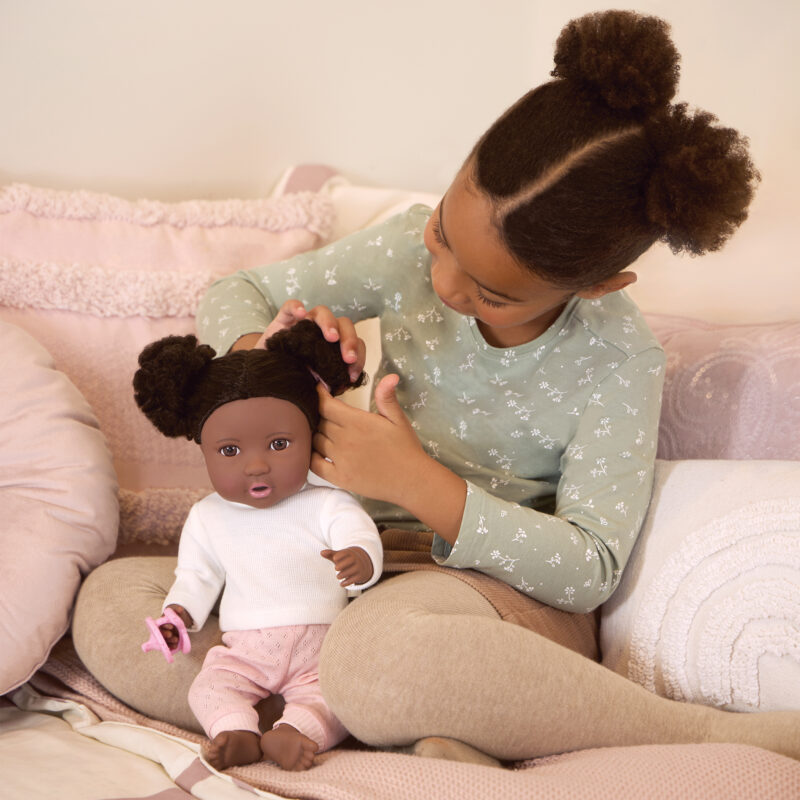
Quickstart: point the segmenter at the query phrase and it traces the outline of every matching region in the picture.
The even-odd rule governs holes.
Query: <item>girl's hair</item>
[[[500,237],[517,260],[542,278],[565,289],[587,288],[624,269],[658,240],[666,242],[674,252],[685,251],[695,255],[718,249],[744,220],[759,176],[747,152],[747,140],[734,130],[718,126],[715,116],[704,111],[690,111],[685,104],[671,104],[679,78],[679,58],[665,21],[627,10],[592,13],[567,23],[556,42],[554,79],[529,92],[499,118],[479,141],[468,160],[476,186],[491,200]]]
[[[228,402],[257,397],[274,397],[294,403],[306,416],[313,432],[319,423],[318,397],[315,386],[318,378],[325,382],[333,395],[361,385],[366,381],[364,372],[354,384],[349,381],[348,366],[342,359],[338,342],[327,342],[316,323],[304,320],[268,338],[265,349],[239,350],[217,358],[211,346],[199,344],[194,335],[165,337],[145,347],[138,358],[139,368],[133,377],[134,397],[139,407],[159,431],[170,437],[184,436],[199,443],[203,424],[215,409]]]

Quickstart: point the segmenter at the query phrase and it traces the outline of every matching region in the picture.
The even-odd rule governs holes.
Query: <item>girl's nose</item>
[[[457,266],[448,263],[448,259],[441,258],[437,260],[434,270],[434,288],[440,295],[445,296],[452,302],[459,302],[467,298],[466,287],[466,279]]]

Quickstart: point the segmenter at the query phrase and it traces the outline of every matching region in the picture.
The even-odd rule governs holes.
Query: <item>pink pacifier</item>
[[[163,616],[156,620],[151,617],[147,617],[145,622],[151,633],[150,638],[140,646],[145,653],[156,648],[161,650],[166,660],[170,663],[174,661],[172,653],[179,650],[186,655],[191,649],[190,640],[184,622],[171,608],[166,608]],[[179,641],[176,648],[170,649],[161,633],[159,625],[170,623],[174,625],[178,631]]]

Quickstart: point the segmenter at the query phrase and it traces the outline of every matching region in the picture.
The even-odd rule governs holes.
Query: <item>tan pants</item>
[[[458,739],[500,759],[522,759],[582,748],[637,744],[717,741],[750,743],[800,758],[800,712],[737,714],[660,698],[586,657],[531,630],[501,619],[494,605],[468,583],[445,571],[416,571],[385,579],[351,604],[333,623],[322,649],[320,679],[325,699],[345,726],[360,740],[376,746],[404,745],[424,737],[438,735]],[[157,652],[141,653],[139,644],[147,637],[143,617],[157,615],[172,579],[174,558],[113,560],[92,573],[79,594],[73,628],[74,645],[87,667],[109,691],[144,714],[199,731],[185,697],[209,647],[220,638],[211,619],[200,634],[192,634],[192,653],[170,665]]]

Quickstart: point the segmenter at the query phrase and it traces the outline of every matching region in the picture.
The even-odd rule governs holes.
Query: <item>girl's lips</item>
[[[272,490],[269,486],[260,484],[252,486],[249,490],[249,494],[253,497],[259,499],[264,498],[270,495]]]

